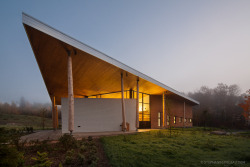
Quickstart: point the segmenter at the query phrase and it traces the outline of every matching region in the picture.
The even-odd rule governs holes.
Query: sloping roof
[[[69,36],[59,31],[24,13],[22,13],[23,23],[34,53],[46,86],[49,94],[56,96],[57,105],[58,103],[59,105],[61,97],[67,97],[67,54],[64,48],[74,50],[75,54],[72,58],[73,70],[74,92],[75,97],[81,97],[104,93],[119,91],[120,89],[120,73],[125,72],[126,76],[124,80],[125,84],[125,89],[132,89],[136,90],[136,81],[139,76],[140,82],[140,90],[149,94],[160,94],[166,91],[183,98],[193,104],[199,104],[199,102],[179,92],[144,74],[126,65],[103,53]]]

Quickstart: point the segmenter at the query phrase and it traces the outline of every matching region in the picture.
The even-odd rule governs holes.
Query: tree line
[[[0,102],[0,113],[13,114],[31,115],[34,116],[43,116],[49,118],[53,117],[52,116],[51,108],[51,104],[49,103],[31,103],[28,101],[23,97],[21,97],[19,101],[20,102],[13,102],[9,103],[5,102],[5,103]]]
[[[202,126],[226,128],[243,128],[247,125],[243,114],[244,110],[239,106],[244,102],[244,98],[247,94],[240,94],[241,92],[239,86],[235,84],[231,85],[227,85],[220,82],[216,87],[212,88],[205,86],[200,87],[200,89],[194,92],[191,92],[186,95],[200,102],[200,105],[193,107],[193,126]],[[13,102],[9,103],[0,103],[0,113],[16,114],[31,115],[39,116],[51,118],[52,116],[51,107],[51,103],[31,103],[26,100],[23,96],[18,103]],[[59,110],[59,119],[60,117],[60,108]]]
[[[246,123],[243,114],[242,116],[243,110],[239,105],[239,104],[243,103],[245,94],[240,94],[240,90],[239,86],[235,84],[231,85],[227,85],[220,82],[216,87],[210,88],[206,86],[202,86],[199,90],[192,93],[188,93],[188,96],[200,102],[199,106],[194,107],[193,112],[193,126],[204,126],[226,128],[242,128],[246,127]]]

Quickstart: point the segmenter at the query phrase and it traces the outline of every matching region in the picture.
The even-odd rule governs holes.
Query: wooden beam
[[[136,94],[137,92],[136,106],[136,130],[140,129],[139,128],[139,78],[137,78],[137,90]]]
[[[122,125],[122,129],[125,133],[126,129],[126,118],[125,109],[124,94],[124,85],[123,81],[124,83],[123,78],[123,73],[121,73],[121,87],[122,101],[122,118],[123,120]]]
[[[68,129],[70,132],[71,134],[74,130],[74,101],[73,86],[73,82],[72,65],[72,60],[71,51],[67,51],[68,53],[68,67],[67,65],[68,71],[68,103],[69,107],[68,116]]]

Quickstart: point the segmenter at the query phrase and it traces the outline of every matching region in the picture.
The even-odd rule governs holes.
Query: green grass
[[[28,127],[32,127],[35,129],[42,129],[42,118],[38,116],[21,115],[13,114],[2,114],[1,112],[0,117],[0,127],[9,128],[19,128]],[[45,118],[45,129],[51,129],[52,127],[52,119],[46,118]]]
[[[133,135],[124,135],[101,138],[105,151],[112,166],[157,166],[184,167],[209,166],[209,164],[202,164],[202,162],[211,163],[215,161],[225,161],[229,162],[236,161],[244,161],[246,164],[230,164],[233,166],[250,166],[250,137],[212,135],[208,131],[204,131],[199,128],[193,128],[191,129],[174,129],[171,138],[168,130],[159,130],[135,134]],[[213,164],[212,166],[230,166],[231,165],[220,164]]]

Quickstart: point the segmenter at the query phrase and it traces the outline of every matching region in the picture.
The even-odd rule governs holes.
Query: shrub
[[[72,148],[71,150],[67,151],[65,159],[65,162],[64,163],[68,165],[72,164],[74,160],[74,156],[75,152]]]
[[[15,146],[18,151],[20,151],[24,149],[24,145],[26,144],[26,141],[23,141],[23,143],[20,139],[22,135],[23,134],[21,130],[12,130],[10,133],[9,137],[10,143],[11,144]]]
[[[82,140],[80,142],[81,145],[86,145],[86,141],[87,142],[85,138],[82,138]]]
[[[32,157],[32,161],[33,160],[35,161],[35,165],[32,167],[49,167],[53,164],[52,163],[48,158],[48,156],[47,152],[40,153],[38,150],[37,155],[38,153],[38,157]]]
[[[11,137],[10,135],[10,131],[5,129],[6,128],[0,128],[0,162],[0,166],[22,166],[22,165],[24,161],[23,153],[22,152],[18,152],[17,148],[9,146],[8,141],[9,141]],[[11,132],[16,132],[16,130],[12,130]]]
[[[86,152],[87,149],[85,145],[81,145],[80,150],[80,152],[83,152],[81,153]]]
[[[78,147],[77,146],[77,141],[73,136],[68,134],[65,134],[59,138],[59,144],[63,146],[63,147],[66,151],[70,149]]]
[[[93,164],[92,167],[93,165],[96,166],[98,159],[99,159],[96,154],[90,154],[88,157],[88,162],[87,160],[88,164]]]
[[[0,166],[6,167],[11,166],[22,166],[23,162],[24,164],[24,160],[23,153],[22,152],[18,152],[15,148],[11,147],[10,147],[7,145],[1,143],[0,148]]]
[[[85,156],[83,154],[79,153],[78,154],[78,160],[81,165],[84,165],[85,160]]]
[[[94,145],[90,147],[90,151],[88,151],[92,154],[98,153],[97,152],[97,147]]]
[[[33,127],[26,127],[25,129],[27,132],[28,133],[33,133]]]
[[[93,140],[92,136],[89,136],[88,139],[89,142],[93,141]]]
[[[40,152],[44,152],[48,151],[48,152],[52,150],[52,146],[48,143],[48,140],[38,141],[40,140],[32,140],[34,141],[30,141],[29,143],[31,146],[30,145],[29,149],[34,151],[39,150]]]

